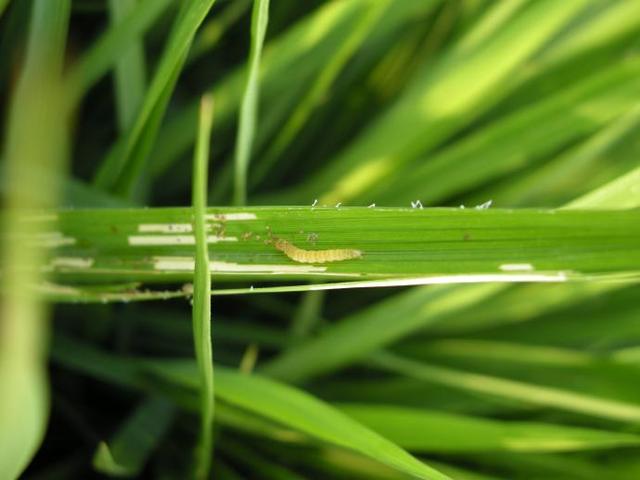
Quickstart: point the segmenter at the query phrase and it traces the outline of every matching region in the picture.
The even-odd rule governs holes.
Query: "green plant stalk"
[[[213,118],[213,99],[205,96],[201,102],[200,116],[197,142],[194,157],[192,202],[193,206],[195,242],[196,252],[193,291],[193,307],[192,314],[194,342],[200,380],[200,437],[196,453],[195,478],[200,479],[208,478],[213,455],[214,391],[214,377],[211,332],[211,277],[205,218],[207,197],[209,147]]]
[[[235,158],[234,201],[235,205],[245,205],[247,198],[247,176],[252,146],[258,115],[259,71],[262,48],[267,29],[268,19],[269,0],[255,0],[252,14],[251,35],[251,43],[248,66],[248,75],[241,107],[238,130],[236,140]]]

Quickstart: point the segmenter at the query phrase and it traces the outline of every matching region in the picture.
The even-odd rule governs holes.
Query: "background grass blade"
[[[156,71],[136,120],[120,144],[116,146],[112,152],[102,164],[94,181],[99,187],[113,191],[126,197],[131,196],[138,180],[158,128],[171,92],[172,92],[196,31],[216,0],[192,0],[183,4],[165,48],[162,59]]]
[[[565,203],[568,199],[565,192],[576,189],[571,188],[571,184],[582,183],[580,187],[587,191],[598,185],[590,184],[593,170],[603,166],[598,164],[612,155],[614,149],[632,135],[640,122],[640,108],[636,106],[617,119],[565,153],[560,155],[519,179],[515,178],[511,181],[510,185],[492,189],[492,196],[498,204],[521,205],[534,203],[534,198],[547,198],[550,203],[557,204],[559,200]],[[527,195],[522,195],[523,191],[527,191]]]
[[[261,61],[261,97],[266,104],[261,110],[266,116],[256,137],[256,148],[267,145],[280,121],[287,118],[293,105],[292,91],[300,92],[306,90],[309,81],[319,74],[330,61],[335,50],[341,46],[352,33],[354,26],[360,19],[359,13],[378,2],[374,0],[356,0],[349,2],[332,1],[311,12],[289,29],[270,42]],[[153,155],[157,166],[153,171],[156,175],[162,173],[172,164],[176,162],[193,141],[197,107],[194,101],[179,112],[164,127]],[[241,102],[245,77],[239,67],[213,87],[210,91],[217,100],[216,128],[219,135],[227,133],[232,125],[233,114]],[[380,44],[387,43],[394,32],[408,22],[417,19],[423,19],[438,5],[436,1],[416,2],[395,1],[394,8],[388,11],[385,22],[379,24],[379,28],[373,31],[371,41]]]
[[[299,103],[281,130],[272,142],[258,168],[254,169],[251,183],[254,184],[263,179],[267,172],[273,173],[273,165],[286,149],[304,125],[313,112],[328,95],[332,84],[359,47],[377,24],[381,17],[390,7],[391,3],[387,1],[381,1],[370,5],[356,25],[353,31],[335,54],[330,63],[324,68],[307,93]]]
[[[640,69],[640,62],[632,61],[594,77],[590,77],[528,108],[522,108],[506,118],[490,123],[486,128],[427,159],[409,175],[407,170],[403,169],[384,183],[367,193],[380,202],[398,201],[406,202],[419,197],[424,203],[435,204],[465,191],[480,187],[488,182],[522,171],[527,173],[526,178],[534,187],[536,178],[530,172],[545,156],[595,132],[604,125],[618,118],[633,109],[633,100],[640,93],[640,83],[637,79],[637,73]],[[472,202],[476,200],[481,203],[491,197],[499,205],[528,204],[537,193],[535,189],[529,190],[522,188],[515,190],[510,198],[504,198],[494,184],[486,191],[481,191],[466,201]],[[576,166],[566,165],[566,159],[559,158],[555,161],[574,171]],[[440,182],[425,189],[432,178],[441,178]],[[475,158],[484,158],[483,163],[473,162]],[[555,205],[566,200],[556,198]],[[590,186],[576,186],[588,191]],[[585,116],[583,111],[590,111],[591,115]]]
[[[314,439],[339,447],[351,450],[413,477],[431,479],[447,479],[448,477],[417,460],[405,451],[324,402],[301,390],[260,376],[243,374],[228,368],[220,367],[216,369],[216,400],[293,429]],[[62,365],[122,386],[133,388],[140,385],[136,379],[147,372],[164,381],[196,391],[199,387],[197,368],[192,361],[137,359],[135,363],[129,362],[69,339],[57,338],[54,356]],[[64,347],[71,345],[78,348],[71,350]]]
[[[219,17],[215,17],[205,22],[194,40],[193,45],[186,63],[191,63],[200,59],[207,52],[217,45],[227,31],[250,7],[252,0],[241,0],[228,5]]]
[[[216,369],[216,390],[218,397],[226,402],[292,427],[317,439],[355,451],[418,478],[433,479],[444,479],[448,478],[437,471],[418,461],[401,449],[327,405],[304,392],[259,376],[241,374],[228,369]],[[149,366],[158,374],[187,385],[192,384],[192,366],[178,363],[161,363]]]
[[[572,411],[603,418],[636,424],[640,422],[640,405],[615,401],[548,387],[483,375],[459,371],[431,365],[427,365],[388,353],[379,353],[371,356],[371,364],[378,368],[408,375],[427,381],[432,381],[445,384],[454,388],[467,389],[474,392],[510,398],[529,403]]]
[[[464,310],[469,305],[475,305],[478,297],[483,298],[492,291],[499,289],[500,285],[476,285],[460,292],[449,286],[424,287],[413,289],[376,304],[370,309],[365,309],[350,317],[344,318],[318,336],[290,349],[281,355],[263,365],[261,371],[265,374],[291,382],[302,381],[316,375],[326,373],[345,365],[385,345],[390,344],[408,334],[426,327],[433,323],[442,322]],[[397,318],[391,323],[388,318]]]
[[[510,422],[478,418],[413,408],[400,407],[391,405],[357,404],[338,405],[342,411],[408,450],[416,452],[487,451],[544,452],[574,451],[637,445],[640,439],[637,435],[540,423]]]
[[[214,392],[214,379],[211,328],[211,277],[205,218],[206,211],[208,173],[209,147],[213,117],[213,98],[203,97],[201,104],[200,121],[197,147],[194,154],[193,205],[195,244],[196,249],[193,290],[193,334],[200,381],[200,412],[201,418],[199,443],[197,447],[195,473],[196,478],[207,479],[211,466],[211,460],[213,456]]]
[[[509,73],[546,42],[584,7],[585,2],[573,2],[561,5],[556,2],[545,2],[524,5],[518,15],[502,18],[505,28],[495,28],[496,34],[480,45],[473,44],[467,48],[464,40],[435,69],[430,65],[425,66],[412,85],[385,115],[375,122],[337,158],[313,179],[313,185],[304,185],[299,188],[325,192],[322,201],[333,203],[362,198],[372,186],[382,182],[389,173],[415,159],[417,153],[436,146],[463,125],[461,119],[469,120],[468,111],[480,112],[500,97],[483,95],[489,90],[499,96],[499,86],[507,83]],[[485,22],[479,22],[477,29],[486,29],[485,24],[494,21],[493,11],[488,11]],[[538,23],[539,18],[553,18],[552,22]],[[426,122],[431,126],[426,134],[422,127]],[[526,25],[537,24],[535,29],[522,28]],[[476,30],[468,33],[469,39],[477,35]],[[474,73],[473,84],[469,83],[471,69]],[[495,10],[505,8],[500,5],[494,5]],[[483,69],[477,68],[482,63]]]
[[[143,1],[137,2],[135,7],[118,23],[114,24],[102,34],[99,40],[77,61],[68,74],[69,89],[72,105],[76,104],[99,79],[108,72],[110,68],[114,66],[120,58],[123,51],[142,36],[167,9],[173,0],[158,0],[153,2]]]
[[[235,178],[234,201],[235,205],[246,205],[247,191],[247,177],[255,128],[257,124],[259,87],[258,80],[262,49],[267,28],[269,11],[269,0],[254,0],[251,28],[251,46],[247,68],[247,79],[240,112],[235,154]]]
[[[150,397],[143,402],[124,423],[109,442],[100,442],[93,458],[93,466],[97,471],[110,476],[119,477],[135,477],[140,475],[149,457],[172,423],[175,414],[173,405],[165,399],[158,397]]]
[[[42,176],[34,175],[33,171],[59,172],[64,170],[67,142],[65,127],[66,114],[62,73],[71,3],[67,0],[40,0],[33,3],[26,54],[10,109],[8,129],[3,153],[6,159],[4,172],[12,189],[6,199],[2,221],[2,300],[0,304],[0,455],[0,477],[9,479],[18,478],[34,456],[43,438],[48,419],[49,397],[45,354],[48,326],[49,309],[41,298],[29,291],[29,286],[42,280],[42,267],[46,262],[46,246],[23,241],[25,237],[40,235],[43,231],[39,225],[24,221],[25,212],[56,207],[59,191],[53,183],[42,182]],[[33,142],[34,135],[39,139]]]
[[[618,178],[617,178],[595,190],[586,194],[570,203],[566,208],[578,209],[581,208],[600,208],[604,209],[615,205],[615,208],[638,208],[640,205],[640,193],[637,188],[638,181],[640,178],[640,168],[637,168]]]
[[[132,43],[125,55],[118,61],[115,70],[115,83],[116,99],[118,103],[118,121],[120,131],[126,132],[133,122],[144,97],[146,79],[143,41],[139,40]],[[139,2],[135,0],[110,0],[109,5],[113,25],[123,21]]]
[[[9,2],[9,0],[0,0],[0,17],[1,17]]]

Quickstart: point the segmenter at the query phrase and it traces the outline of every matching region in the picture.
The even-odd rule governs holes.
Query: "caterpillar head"
[[[288,244],[289,243],[284,240],[273,236],[272,240],[273,246],[277,249],[282,251],[286,248]]]

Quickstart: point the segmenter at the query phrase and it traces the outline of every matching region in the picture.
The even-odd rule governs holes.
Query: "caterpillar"
[[[273,242],[275,248],[283,252],[286,256],[295,261],[301,263],[322,263],[340,261],[362,257],[362,252],[358,250],[350,249],[307,250],[302,249],[297,247],[288,241],[276,238]]]

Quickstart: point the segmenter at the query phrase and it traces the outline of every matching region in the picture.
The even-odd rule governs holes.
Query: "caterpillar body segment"
[[[339,249],[317,250],[305,250],[297,247],[288,241],[280,239],[275,239],[273,243],[274,247],[282,252],[292,260],[301,263],[323,263],[341,261],[362,257],[362,252],[354,249]]]

